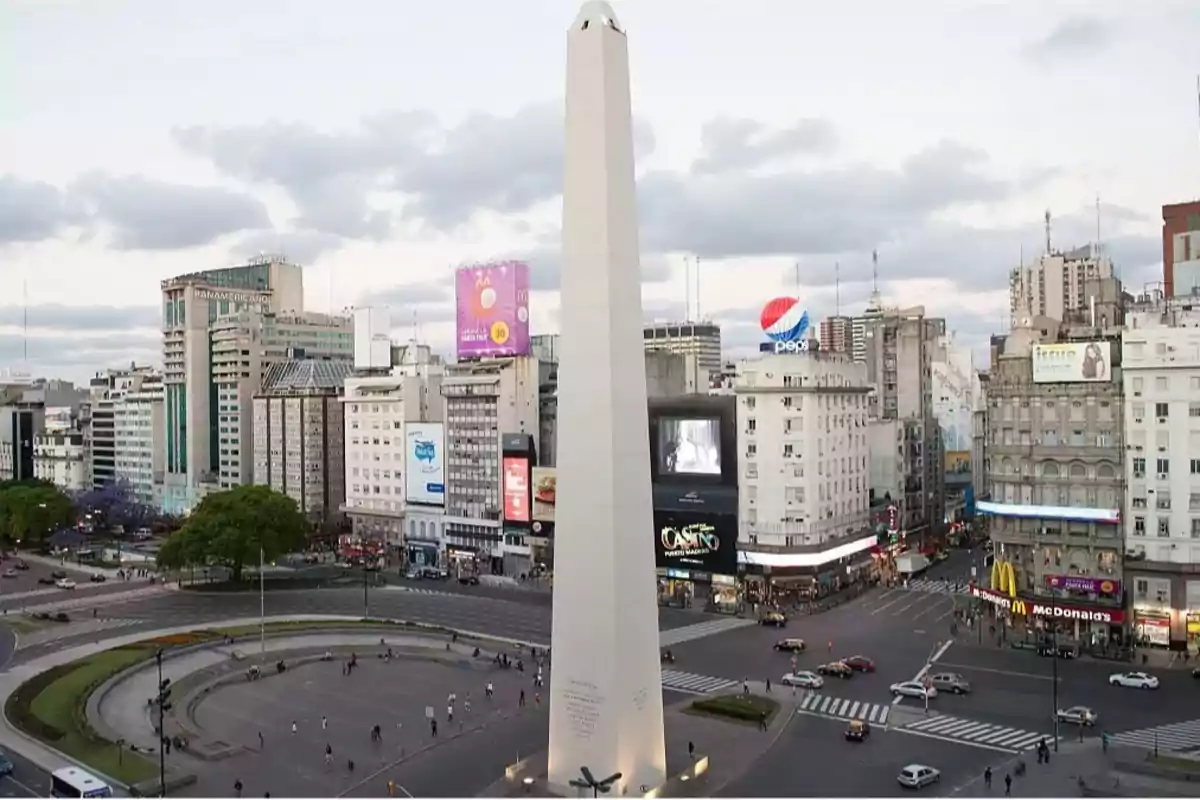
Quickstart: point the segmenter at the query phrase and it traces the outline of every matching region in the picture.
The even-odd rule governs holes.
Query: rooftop
[[[353,365],[347,361],[304,359],[285,361],[273,364],[267,369],[262,382],[261,393],[268,394],[317,392],[322,393],[341,390],[347,377],[353,376]]]

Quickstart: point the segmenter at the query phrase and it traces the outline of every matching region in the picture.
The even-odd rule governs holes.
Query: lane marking
[[[1016,756],[1020,751],[1009,748],[962,740],[923,731],[900,727],[898,728],[890,728],[889,730],[927,738],[964,746],[990,750]]]
[[[6,776],[6,779],[10,781],[19,788],[28,793],[29,796],[34,798],[42,796],[40,792],[34,790],[30,787],[17,779],[11,775]]]
[[[936,610],[941,607],[941,602],[940,600],[912,618],[914,622],[929,613]]]
[[[955,610],[952,603],[952,607],[943,614],[934,620],[935,623],[939,622],[949,616],[953,614],[954,610]]]
[[[918,593],[917,597],[913,602],[901,607],[892,613],[892,616],[898,616],[909,609],[922,603],[931,598],[937,599],[937,596],[925,593]]]
[[[872,616],[876,615],[890,607],[902,601],[906,597],[902,596],[889,602],[879,606],[870,612]]]
[[[1054,677],[1045,675],[977,666],[962,664],[951,663],[947,662],[939,665],[946,668],[969,670],[977,671],[1009,676],[1048,681],[1053,681]],[[1063,676],[1059,676],[1060,683]]]

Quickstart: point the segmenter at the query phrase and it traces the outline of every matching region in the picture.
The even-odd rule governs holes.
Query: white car
[[[937,696],[938,692],[936,688],[932,686],[927,687],[922,683],[918,681],[906,681],[891,685],[890,690],[892,694],[896,696],[911,697],[923,699],[927,697],[932,698]]]
[[[1098,714],[1088,707],[1082,706],[1075,706],[1065,709],[1057,709],[1055,716],[1057,721],[1086,726],[1090,727],[1095,725],[1098,720]]]
[[[1155,677],[1143,672],[1128,672],[1114,674],[1110,676],[1109,681],[1110,685],[1128,688],[1155,689],[1159,688],[1159,680]]]
[[[794,686],[802,688],[817,689],[822,688],[824,682],[822,677],[810,671],[800,671],[786,674],[779,680],[783,686]]]
[[[55,586],[60,589],[72,590],[76,588],[76,582],[68,578],[62,578],[55,581]]]
[[[903,768],[897,777],[898,783],[906,788],[919,789],[927,785],[931,785],[940,781],[940,772],[936,769],[925,765],[911,764]]]

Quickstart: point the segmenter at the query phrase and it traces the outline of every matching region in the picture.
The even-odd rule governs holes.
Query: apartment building
[[[339,399],[347,379],[353,375],[353,366],[346,360],[305,360],[278,361],[266,368],[261,387],[253,399],[253,479],[255,484],[267,486],[294,499],[298,508],[315,523],[327,523],[340,513],[345,500],[345,414]]]
[[[1141,297],[1129,310],[1121,350],[1125,429],[1127,439],[1125,516],[1125,577],[1132,603],[1134,632],[1143,643],[1177,649],[1186,643],[1193,651],[1200,646],[1200,577],[1194,573],[1200,561],[1200,302],[1190,297],[1167,298],[1158,292]]]
[[[819,325],[818,339],[822,351],[835,353],[852,354],[854,341],[854,321],[852,317],[843,315],[836,315],[822,319]]]
[[[1032,264],[1019,266],[1010,272],[1010,311],[1014,318],[1022,314],[1048,318],[1064,322],[1082,319],[1091,312],[1092,299],[1097,296],[1112,295],[1115,280],[1113,264],[1095,245],[1087,245],[1068,252],[1051,251],[1044,254]]]
[[[113,428],[113,479],[129,489],[132,500],[149,508],[161,508],[165,461],[164,442],[165,429],[163,377],[161,373],[148,372],[139,376],[111,401]]]
[[[868,430],[868,387],[865,367],[840,354],[810,353],[771,355],[740,362],[734,390],[737,400],[737,448],[739,487],[739,552],[750,573],[757,573],[766,583],[827,585],[847,578],[845,559],[856,556],[869,562],[867,551],[876,541],[869,529],[870,461]]]
[[[1194,295],[1200,284],[1200,201],[1162,205],[1163,282],[1166,297]]]
[[[647,352],[660,351],[697,357],[698,369],[715,372],[720,370],[722,364],[721,351],[721,330],[718,324],[710,322],[671,322],[644,326],[644,347]]]
[[[88,454],[85,446],[83,434],[79,427],[77,413],[68,407],[44,409],[44,430],[35,436],[33,460],[35,478],[53,483],[65,492],[76,493],[89,489],[88,476]]]
[[[86,480],[87,468],[85,459],[81,462],[82,474],[76,466],[77,448],[84,448],[82,435],[76,445],[72,436],[57,444],[54,439],[39,439],[47,433],[47,420],[50,432],[59,433],[79,430],[81,409],[86,393],[75,388],[72,384],[58,380],[16,380],[0,384],[0,480],[26,480],[39,477],[39,472],[49,480],[72,484]]]

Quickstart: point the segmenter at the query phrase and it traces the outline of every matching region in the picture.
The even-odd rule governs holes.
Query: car
[[[773,626],[779,628],[787,627],[787,618],[784,614],[774,611],[763,614],[758,623],[764,626]]]
[[[898,782],[906,788],[919,789],[940,781],[941,773],[936,769],[925,765],[911,764],[903,768],[897,777]]]
[[[798,671],[786,674],[781,678],[780,683],[785,686],[793,686],[801,688],[818,689],[824,686],[823,678],[819,675],[810,671]]]
[[[874,663],[871,659],[861,655],[854,655],[841,661],[852,669],[856,671],[867,673],[874,672],[876,668]]]
[[[1109,685],[1127,688],[1152,689],[1156,689],[1160,686],[1158,678],[1143,672],[1126,672],[1111,675],[1109,679]]]
[[[896,696],[922,698],[920,699],[937,697],[938,691],[934,686],[926,686],[922,683],[918,681],[905,681],[890,685],[890,692]]]
[[[1077,657],[1078,653],[1076,647],[1071,644],[1055,644],[1052,642],[1043,642],[1038,645],[1037,650],[1038,655],[1044,657],[1056,657],[1062,659],[1073,659]]]
[[[25,561],[18,559],[14,564],[14,568],[21,571],[26,571],[30,569],[29,565]]]
[[[12,776],[15,770],[15,766],[5,751],[0,750],[0,776]]]
[[[871,731],[869,723],[865,720],[861,719],[855,719],[850,721],[849,725],[844,734],[847,740],[862,742],[869,736]]]
[[[475,574],[462,574],[458,579],[460,584],[465,585],[471,585],[476,586],[480,584],[479,576]]]
[[[1055,717],[1056,721],[1063,722],[1090,727],[1094,726],[1098,720],[1098,714],[1091,709],[1085,706],[1074,706],[1069,708],[1056,710]]]
[[[56,580],[65,579],[69,576],[65,571],[61,570],[55,570],[50,573],[50,577]]]
[[[777,641],[774,645],[774,650],[779,651],[796,653],[803,652],[806,648],[806,643],[803,639],[795,638],[788,638]]]
[[[816,671],[821,675],[836,677],[844,679],[848,679],[854,677],[854,670],[843,662],[839,661],[835,661],[818,666]]]
[[[955,673],[938,673],[929,677],[929,683],[938,690],[948,692],[952,694],[961,695],[966,694],[971,692],[971,684],[961,676]]]
[[[106,582],[107,576],[102,573],[96,572],[90,574],[89,578],[90,582],[97,583],[101,583]]]
[[[76,587],[76,582],[68,578],[61,578],[55,581],[55,586],[60,589],[69,590],[74,590]]]
[[[3,578],[15,578],[19,576],[19,572],[15,569],[11,568],[7,568],[3,573]]]
[[[56,583],[56,579],[48,575],[44,575],[37,578],[37,584],[48,585],[53,585]]]
[[[1191,674],[1194,679],[1200,679],[1200,668],[1192,668]]]

